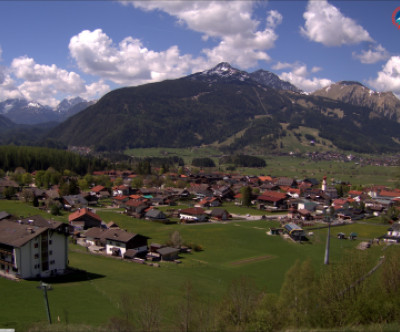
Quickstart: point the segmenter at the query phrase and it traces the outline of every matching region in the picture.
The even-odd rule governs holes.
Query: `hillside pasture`
[[[314,230],[308,241],[298,243],[280,236],[267,236],[269,228],[278,226],[278,222],[265,220],[245,221],[234,221],[225,223],[181,224],[166,225],[132,218],[116,212],[100,210],[98,213],[105,222],[113,220],[123,228],[135,233],[139,233],[150,237],[149,242],[165,243],[172,232],[179,231],[183,240],[201,245],[203,251],[180,255],[181,265],[163,261],[158,268],[104,256],[88,254],[82,247],[70,243],[69,258],[70,266],[79,272],[50,282],[53,288],[48,294],[53,322],[94,326],[105,326],[111,317],[123,314],[122,302],[125,294],[136,305],[140,305],[140,295],[147,290],[156,289],[161,295],[163,306],[163,329],[167,331],[175,328],[176,311],[181,301],[183,285],[190,280],[197,294],[197,301],[215,304],[221,300],[232,281],[243,276],[251,280],[257,288],[273,293],[279,293],[287,270],[298,260],[302,261],[310,259],[317,270],[324,268],[323,261],[327,228]],[[15,282],[0,278],[0,286],[3,298],[8,302],[0,314],[0,326],[22,330],[35,323],[46,323],[42,292],[38,288],[39,281],[25,281]],[[333,229],[331,241],[331,264],[338,262],[349,252],[355,249],[360,241],[340,240],[335,238],[336,232],[357,232],[360,238],[373,238],[386,232],[385,226],[356,224]],[[374,262],[380,253],[381,246],[365,252]],[[15,201],[8,210],[2,203],[0,209],[15,211],[22,206]],[[25,207],[24,213],[37,212]]]

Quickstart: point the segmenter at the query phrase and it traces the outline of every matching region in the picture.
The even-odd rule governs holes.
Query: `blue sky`
[[[131,86],[179,77],[208,69],[223,61],[229,62],[234,67],[251,72],[258,69],[270,70],[305,91],[310,92],[340,80],[356,80],[377,91],[392,91],[400,97],[400,49],[398,45],[400,31],[392,22],[392,14],[400,5],[400,1],[328,1],[324,0],[302,1],[203,1],[0,1],[0,101],[10,98],[21,97],[55,106],[62,98],[78,96],[88,99],[96,99],[113,89],[123,86]]]

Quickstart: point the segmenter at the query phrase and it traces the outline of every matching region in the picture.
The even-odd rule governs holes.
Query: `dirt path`
[[[230,263],[230,265],[237,266],[237,265],[241,265],[249,263],[261,261],[268,260],[275,258],[275,256],[271,255],[266,255],[262,256],[256,257],[240,260]]]

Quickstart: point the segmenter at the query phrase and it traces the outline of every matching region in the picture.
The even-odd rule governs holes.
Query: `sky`
[[[113,89],[177,78],[212,68],[220,62],[229,62],[233,67],[250,72],[261,69],[270,71],[308,93],[342,80],[358,81],[377,92],[392,91],[400,97],[400,28],[392,20],[392,15],[400,12],[400,1],[329,1],[325,0],[269,1],[186,1],[89,1],[10,1],[0,0],[0,102],[10,98],[23,98],[55,107],[62,99],[79,96],[87,100],[97,99]]]

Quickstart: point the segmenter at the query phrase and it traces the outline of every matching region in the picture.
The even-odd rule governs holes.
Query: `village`
[[[180,187],[152,186],[132,187],[136,176],[132,171],[114,171],[93,172],[93,176],[107,176],[112,183],[119,183],[110,187],[95,185],[85,192],[81,191],[77,194],[61,196],[56,185],[49,189],[39,189],[33,184],[23,189],[12,179],[5,177],[0,179],[0,193],[4,198],[8,188],[13,187],[15,194],[12,199],[25,201],[28,191],[40,210],[50,212],[50,206],[57,204],[62,212],[68,215],[68,223],[45,219],[39,215],[22,218],[0,210],[0,276],[27,279],[48,277],[63,274],[68,270],[68,242],[72,241],[86,249],[88,253],[107,256],[159,267],[159,260],[180,263],[179,255],[202,249],[182,244],[179,239],[165,244],[153,243],[149,235],[129,232],[112,221],[107,223],[97,214],[96,210],[109,210],[148,222],[171,224],[225,223],[240,220],[277,220],[281,226],[269,229],[269,235],[280,235],[292,241],[307,241],[307,236],[312,235],[311,229],[346,224],[374,217],[386,218],[389,230],[375,241],[395,243],[400,242],[400,225],[397,221],[400,203],[400,190],[377,185],[359,190],[351,189],[351,184],[332,184],[325,176],[321,179],[309,178],[298,180],[289,177],[247,176],[212,173],[187,174],[167,173],[160,177],[168,177],[169,183],[180,183]],[[256,213],[237,214],[228,211],[231,205],[251,207]],[[358,234],[339,232],[336,236],[341,239],[356,239]]]

